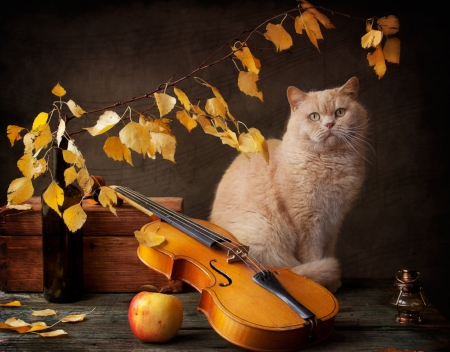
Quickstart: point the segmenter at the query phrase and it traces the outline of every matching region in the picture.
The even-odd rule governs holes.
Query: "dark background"
[[[449,112],[445,73],[447,69],[444,51],[447,41],[444,23],[437,17],[444,12],[435,5],[430,9],[420,2],[394,2],[382,0],[375,2],[348,1],[313,1],[313,5],[322,5],[334,11],[334,15],[323,10],[337,29],[323,30],[324,40],[320,41],[320,54],[304,36],[294,35],[294,46],[290,51],[276,54],[273,50],[253,51],[262,62],[259,85],[264,94],[264,103],[240,93],[236,86],[238,72],[230,59],[197,74],[222,92],[236,118],[258,129],[268,138],[282,135],[289,112],[285,91],[292,84],[304,90],[330,88],[344,83],[352,76],[359,77],[361,87],[360,100],[370,112],[370,142],[375,152],[368,150],[367,177],[361,196],[342,228],[337,250],[345,278],[393,278],[397,270],[411,268],[420,270],[425,292],[432,302],[450,317],[448,299],[450,258],[448,197],[449,191],[447,153]],[[267,1],[117,1],[15,1],[0,16],[0,127],[1,203],[6,205],[6,192],[10,182],[21,175],[15,164],[24,152],[21,142],[12,148],[6,136],[6,125],[14,124],[29,128],[39,112],[50,111],[54,99],[51,90],[58,81],[67,91],[66,100],[72,99],[86,110],[92,110],[150,92],[175,75],[175,79],[188,74],[219,47],[244,30],[251,29],[267,19],[297,6],[295,0]],[[76,141],[85,157],[90,173],[102,175],[108,183],[129,186],[149,196],[182,196],[185,200],[185,212],[190,216],[207,219],[215,190],[222,174],[237,152],[198,128],[189,133],[174,119],[173,132],[178,139],[176,165],[158,157],[156,161],[142,158],[133,152],[134,167],[108,158],[101,150],[106,136],[90,137],[86,132],[76,136]],[[360,47],[360,38],[365,32],[365,18],[394,14],[400,19],[401,61],[399,65],[389,63],[386,76],[379,80],[366,60],[367,51]],[[211,92],[189,79],[179,85],[190,97],[209,98]],[[89,115],[70,123],[69,130],[74,131],[94,125],[98,115]],[[259,34],[254,34],[253,46],[269,48],[273,46]],[[49,181],[48,177],[35,180],[35,195],[39,195]],[[143,100],[133,106],[142,110],[152,102]],[[283,24],[292,30],[293,19],[288,17]]]

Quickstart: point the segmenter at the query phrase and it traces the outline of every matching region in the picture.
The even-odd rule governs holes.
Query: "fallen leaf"
[[[68,333],[61,329],[59,329],[53,331],[41,333],[35,333],[43,337],[56,337],[64,335],[68,335],[66,334]]]
[[[164,236],[158,235],[157,233],[148,231],[149,230],[145,230],[143,231],[135,231],[134,233],[136,238],[141,245],[148,247],[152,247],[156,246],[160,244],[165,240]]]
[[[65,317],[61,319],[61,322],[67,323],[68,322],[78,322],[83,321],[86,316],[86,314],[78,314],[74,315],[70,315],[66,316]]]
[[[66,94],[66,90],[58,83],[52,90],[52,93],[57,96],[60,97],[64,96]]]
[[[259,80],[259,76],[253,72],[250,72],[240,71],[238,78],[238,86],[241,91],[248,95],[256,97],[263,101],[263,94],[260,90],[259,92],[256,82]]]
[[[9,209],[22,210],[28,210],[32,209],[32,206],[29,204],[21,204],[17,205],[7,204],[7,206],[5,206]]]
[[[45,330],[49,328],[45,322],[36,322],[29,325],[31,326],[30,329],[25,333],[29,333],[41,330]]]
[[[277,53],[278,52],[289,49],[293,44],[292,38],[288,32],[284,28],[281,24],[276,24],[268,23],[266,27],[266,31],[264,35],[267,40],[272,41],[275,45]]]
[[[21,306],[21,305],[20,301],[12,301],[10,302],[4,303],[0,303],[0,306],[5,307],[16,307]]]
[[[121,119],[119,115],[115,112],[113,111],[106,111],[101,115],[97,121],[96,125],[92,127],[84,128],[86,130],[93,136],[96,136],[101,134],[109,130],[115,126],[120,120]]]
[[[42,310],[36,311],[33,310],[31,314],[34,316],[40,317],[49,316],[53,316],[57,314],[56,311],[55,311],[51,309],[46,309]]]

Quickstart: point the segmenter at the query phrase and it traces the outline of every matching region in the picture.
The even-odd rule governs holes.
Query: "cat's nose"
[[[336,124],[332,122],[328,122],[330,123],[326,123],[326,128],[327,126],[329,130],[330,129]]]

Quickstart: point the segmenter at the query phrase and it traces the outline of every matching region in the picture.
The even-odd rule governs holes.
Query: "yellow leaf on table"
[[[207,113],[213,116],[220,116],[224,118],[226,118],[226,108],[222,103],[220,99],[216,98],[211,98],[207,100],[205,105],[205,109]]]
[[[268,23],[266,27],[266,31],[264,35],[267,40],[272,41],[275,45],[277,52],[289,49],[293,44],[292,38],[288,32],[284,28],[281,24],[276,24]]]
[[[86,314],[77,314],[75,315],[70,315],[66,316],[60,320],[62,321],[60,322],[65,322],[63,323],[70,322],[76,322],[83,321],[86,316]]]
[[[32,196],[34,192],[34,188],[32,182],[27,177],[21,177],[23,178],[18,178],[12,181],[9,186],[7,192],[7,198],[8,204],[15,205],[22,203],[28,199]]]
[[[43,124],[38,127],[38,134],[34,141],[34,147],[36,151],[38,151],[42,148],[45,147],[52,142],[53,137],[52,134],[50,127],[48,124]]]
[[[248,71],[253,72],[256,74],[260,73],[261,64],[259,60],[254,57],[250,50],[247,46],[244,46],[238,49],[237,47],[233,46],[232,47],[231,47],[234,52],[234,55],[239,59],[244,67],[248,69]]]
[[[53,316],[57,314],[55,310],[51,309],[45,309],[43,310],[35,311],[33,310],[31,314],[34,316],[42,317],[45,316]]]
[[[61,329],[57,329],[59,330],[49,331],[51,332],[36,333],[42,337],[59,337],[57,336],[68,335],[66,334],[68,333]]]
[[[21,131],[25,129],[24,128],[19,126],[13,125],[11,125],[7,126],[7,136],[11,144],[12,147],[16,141],[20,140],[22,137],[20,134]]]
[[[154,94],[157,106],[160,113],[160,117],[162,117],[168,114],[174,107],[176,102],[176,98],[164,93],[156,93]]]
[[[35,172],[35,168],[34,165],[37,160],[31,153],[26,153],[28,154],[24,154],[19,160],[18,159],[17,166],[24,176],[30,179],[32,178]]]
[[[141,245],[148,247],[152,247],[156,246],[160,244],[165,240],[164,236],[159,235],[155,232],[153,232],[146,230],[148,231],[135,231],[134,233],[136,238]]]
[[[144,156],[146,152],[150,145],[150,138],[148,130],[140,124],[132,121],[128,123],[125,127],[123,127],[119,133],[119,137],[121,142],[129,148]]]
[[[269,162],[269,157],[268,146],[266,141],[258,129],[254,128],[250,128],[248,133],[241,133],[239,136],[239,150],[245,153],[261,153],[267,162]]]
[[[391,63],[395,63],[399,64],[400,60],[400,40],[396,37],[391,37],[393,38],[388,38],[385,43],[383,50],[383,53],[385,60]]]
[[[312,14],[318,21],[322,23],[322,25],[327,29],[331,29],[336,27],[331,23],[331,22],[328,17],[316,9],[312,4],[305,0],[300,1],[302,2],[301,7],[308,10],[305,12],[308,12]]]
[[[150,132],[152,149],[158,152],[162,155],[163,159],[169,160],[175,163],[175,158],[174,160],[176,145],[176,138],[172,135],[164,133],[156,133]]]
[[[5,307],[16,307],[21,306],[21,305],[20,301],[12,301],[10,302],[4,303],[0,303],[0,306]]]
[[[23,320],[15,318],[16,317],[11,317],[4,322],[0,322],[0,329],[7,329],[14,330],[21,333],[26,332],[30,329],[30,324],[23,321]]]
[[[174,92],[177,96],[178,100],[182,103],[183,107],[187,110],[191,110],[190,109],[191,104],[186,94],[180,89],[176,87],[174,87]]]
[[[376,48],[380,43],[384,34],[380,31],[371,29],[371,30],[366,33],[361,39],[361,44],[363,48],[368,48],[372,47]]]
[[[190,116],[185,110],[184,110],[177,111],[176,116],[176,117],[182,125],[186,127],[186,128],[189,132],[194,128],[197,126],[197,121]]]
[[[82,167],[79,171],[77,175],[77,181],[80,187],[87,193],[91,192],[92,188],[94,184],[94,181],[90,176],[86,168]]]
[[[121,161],[125,160],[131,165],[133,166],[131,152],[126,145],[122,143],[119,137],[115,136],[112,136],[107,138],[104,144],[103,149],[107,156],[117,161]]]
[[[54,182],[52,182],[47,188],[43,194],[42,197],[46,204],[61,216],[61,211],[60,213],[59,206],[63,205],[64,197],[64,192],[62,188]]]
[[[384,35],[391,35],[396,34],[399,30],[400,24],[399,26],[399,21],[397,17],[393,15],[388,15],[390,16],[380,18],[377,22],[378,28],[382,31]]]
[[[16,205],[8,204],[7,203],[6,208],[10,209],[21,210],[31,210],[32,208],[33,207],[29,204],[22,204]]]
[[[68,208],[64,211],[63,216],[64,221],[68,228],[71,232],[75,232],[83,226],[87,218],[86,214],[82,208],[81,204],[78,203]]]
[[[120,120],[121,119],[119,115],[115,112],[113,111],[106,111],[101,115],[97,121],[96,125],[92,127],[84,128],[86,130],[93,136],[96,136],[101,134],[109,130],[115,126]]]
[[[65,185],[67,186],[69,185],[77,179],[77,172],[74,166],[71,166],[64,171],[64,175]]]
[[[30,329],[25,333],[29,333],[42,330],[45,330],[49,328],[45,322],[36,322],[29,325],[31,326]]]
[[[42,125],[46,124],[48,119],[48,113],[42,112],[38,114],[33,123],[32,127],[32,131],[37,131],[38,128]]]
[[[238,82],[238,86],[241,91],[248,95],[256,97],[263,101],[263,94],[260,90],[259,92],[256,82],[260,79],[258,75],[252,72],[239,71]]]
[[[86,111],[85,111],[78,105],[72,100],[67,101],[67,105],[74,116],[78,118],[87,113]]]
[[[368,61],[370,66],[374,66],[374,69],[380,80],[384,75],[386,71],[386,67],[385,60],[383,53],[383,52],[380,46],[377,46],[376,50],[372,53],[369,53],[367,56]]]
[[[60,97],[64,96],[66,94],[66,90],[58,83],[52,90],[52,93],[57,96]]]

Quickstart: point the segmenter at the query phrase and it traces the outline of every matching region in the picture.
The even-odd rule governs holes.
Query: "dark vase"
[[[81,299],[83,295],[83,238],[81,229],[75,232],[71,232],[66,226],[62,217],[61,217],[43,201],[41,196],[42,210],[42,237],[43,259],[43,275],[44,297],[48,302],[61,303],[65,303],[77,301]],[[62,138],[60,146],[54,145],[52,151],[52,161],[51,168],[54,182],[58,184],[64,191],[64,202],[59,208],[61,213],[71,206],[81,202],[82,196],[82,192],[74,185],[65,186],[64,172],[70,165],[65,162],[63,158],[63,149],[67,149],[68,144],[66,139]]]

